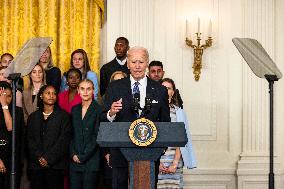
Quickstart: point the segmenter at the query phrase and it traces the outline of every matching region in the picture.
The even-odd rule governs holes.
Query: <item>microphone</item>
[[[134,108],[133,106],[135,112],[138,114],[139,114],[139,109],[141,109],[140,106],[140,94],[138,93],[134,93],[133,96],[133,104]]]
[[[145,112],[151,111],[150,110],[152,107],[152,103],[151,98],[147,97],[145,99],[145,107],[144,108]]]
[[[150,111],[152,107],[152,99],[148,97],[146,97],[145,100],[145,105],[142,111],[141,116],[142,117],[146,117],[146,116]]]

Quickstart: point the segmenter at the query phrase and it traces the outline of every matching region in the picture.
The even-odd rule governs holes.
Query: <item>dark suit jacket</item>
[[[127,63],[123,64],[125,65],[121,65],[117,62],[116,58],[114,59],[108,63],[102,66],[102,68],[100,70],[100,93],[102,97],[105,93],[107,88],[110,81],[110,78],[112,74],[116,71],[121,71],[127,74],[129,74],[130,73],[127,67]]]
[[[71,170],[82,171],[98,171],[100,166],[100,155],[98,146],[97,141],[96,143],[99,127],[100,118],[101,112],[101,108],[97,102],[93,100],[86,113],[82,121],[82,104],[75,105],[72,109],[72,123],[74,135],[70,145],[70,152],[71,160],[74,155],[78,155],[78,157],[81,163],[79,164],[71,161],[70,168]]]
[[[3,162],[7,169],[10,170],[11,163],[12,143],[12,131],[8,131],[6,127],[3,110],[1,108],[0,113],[0,140],[4,140],[8,143],[5,145],[0,145],[0,158]],[[23,158],[24,136],[25,129],[22,108],[16,107],[15,111],[16,115],[16,164],[17,168],[19,167],[22,162]],[[12,117],[12,109],[11,105],[9,105],[9,110]]]
[[[46,84],[48,84],[54,86],[57,92],[59,92],[60,88],[61,80],[61,73],[60,69],[56,67],[52,67],[51,69],[45,71],[46,73]]]
[[[105,96],[104,107],[105,111],[103,115],[103,120],[107,122],[107,112],[110,108],[112,103],[122,98],[122,105],[123,107],[121,111],[117,113],[114,122],[133,122],[137,117],[135,112],[133,108],[133,99],[132,94],[130,76],[110,83]],[[156,122],[170,122],[170,114],[168,100],[168,96],[167,89],[159,83],[147,78],[146,97],[151,99],[152,103],[152,107],[149,113],[144,117],[150,120]],[[111,156],[111,160],[112,166],[123,167],[127,166],[127,162],[126,160],[118,149],[110,149]]]
[[[42,168],[37,160],[41,157],[45,158],[48,163],[50,168],[57,169],[63,169],[67,168],[69,162],[68,159],[68,150],[72,132],[70,124],[70,118],[68,113],[58,107],[54,109],[53,113],[44,122],[43,114],[39,109],[31,114],[28,119],[27,134],[28,149],[29,155],[28,160],[30,169],[40,169]]]

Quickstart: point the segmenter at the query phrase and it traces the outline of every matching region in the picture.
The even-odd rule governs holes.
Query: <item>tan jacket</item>
[[[38,109],[37,104],[37,94],[34,101],[33,103],[32,101],[32,90],[30,89],[25,89],[23,92],[23,108],[25,124],[27,124],[27,121],[28,117],[30,114]]]

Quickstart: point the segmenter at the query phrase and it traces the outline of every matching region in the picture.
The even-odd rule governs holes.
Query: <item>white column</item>
[[[238,176],[238,189],[267,188],[268,184],[269,162],[269,102],[268,83],[265,79],[261,79],[255,76],[244,61],[243,72],[243,147],[238,164],[237,174]],[[263,46],[271,57],[271,58],[275,60],[275,0],[243,0],[243,37],[253,38],[258,40]],[[275,161],[275,188],[279,188],[279,172],[277,168],[279,168],[279,164]],[[275,152],[276,157],[277,152]]]

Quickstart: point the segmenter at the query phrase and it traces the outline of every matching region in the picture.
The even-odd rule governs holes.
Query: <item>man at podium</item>
[[[132,122],[140,117],[144,117],[154,122],[170,122],[170,114],[168,102],[168,96],[167,89],[159,83],[149,79],[146,75],[146,70],[148,66],[149,56],[147,49],[142,47],[134,47],[129,49],[127,56],[127,65],[130,71],[130,76],[110,83],[106,92],[104,103],[105,114],[103,115],[105,120],[112,122]],[[112,179],[112,189],[128,189],[128,162],[118,148],[110,148],[110,164],[113,168]],[[150,107],[146,111],[144,107]],[[155,164],[159,165],[159,162]]]

